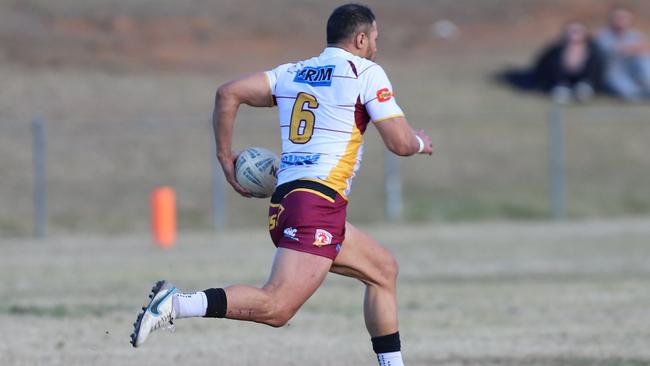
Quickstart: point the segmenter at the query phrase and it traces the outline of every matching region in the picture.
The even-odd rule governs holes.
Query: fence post
[[[213,152],[211,160],[212,168],[212,202],[213,224],[215,231],[220,231],[226,227],[228,215],[228,207],[226,191],[225,179],[223,172],[216,156],[216,152]]]
[[[34,233],[37,238],[44,238],[47,230],[46,185],[46,174],[44,121],[42,117],[37,117],[32,122],[32,137],[34,178],[33,189],[34,217]]]
[[[387,219],[391,222],[401,221],[403,208],[402,183],[399,167],[399,158],[388,150],[384,150],[384,172],[385,194],[385,212]]]
[[[549,134],[549,200],[551,208],[552,217],[559,220],[566,218],[566,164],[565,151],[564,124],[561,106],[554,102],[550,109],[548,122]]]

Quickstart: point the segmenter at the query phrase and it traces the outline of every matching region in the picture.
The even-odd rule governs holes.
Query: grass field
[[[216,86],[243,73],[311,56],[322,49],[324,17],[339,1],[276,0],[211,1],[133,0],[0,0],[0,326],[0,366],[63,365],[375,365],[361,313],[363,286],[332,274],[287,327],[279,329],[225,320],[179,320],[175,334],[159,332],[137,351],[128,342],[132,323],[153,282],[165,277],[187,291],[237,283],[263,284],[274,252],[266,233],[266,200],[245,200],[228,191],[229,231],[211,235],[211,184],[213,142],[209,122]],[[524,65],[567,19],[582,19],[594,27],[602,26],[609,0],[369,0],[380,21],[379,63],[389,72],[398,100],[413,125],[430,132],[435,148],[434,158],[416,157],[400,160],[405,194],[404,225],[383,224],[383,146],[374,128],[367,129],[364,162],[353,186],[349,218],[365,227],[396,254],[401,265],[399,292],[401,331],[407,365],[650,366],[650,105],[626,105],[607,98],[561,110],[566,122],[568,222],[548,222],[547,131],[548,99],[520,94],[494,84],[490,76],[507,65]],[[46,120],[47,181],[49,236],[45,241],[28,239],[32,228],[32,166],[30,121],[40,115]],[[158,185],[170,185],[177,190],[180,238],[176,247],[166,252],[153,246],[149,237],[149,192]],[[279,151],[276,111],[241,108],[234,144],[237,148],[259,144]],[[456,40],[437,39],[430,30],[435,20],[455,21],[461,32]],[[639,14],[639,26],[650,31],[650,1],[629,0]]]
[[[503,223],[367,228],[393,251],[401,263],[399,298],[403,348],[408,365],[585,365],[650,365],[650,292],[647,287],[650,276],[650,224],[649,220],[581,221],[568,224],[513,224]],[[218,235],[184,235],[170,252],[156,249],[147,237],[129,236],[106,237],[98,236],[55,237],[45,241],[3,240],[0,261],[0,324],[0,365],[132,365],[174,363],[186,365],[374,365],[372,354],[361,316],[362,286],[351,280],[331,275],[288,326],[278,329],[235,321],[194,319],[178,321],[176,333],[157,332],[141,349],[133,350],[128,342],[131,324],[153,281],[167,277],[183,289],[200,289],[238,282],[262,284],[267,274],[273,251],[265,232],[256,231]]]

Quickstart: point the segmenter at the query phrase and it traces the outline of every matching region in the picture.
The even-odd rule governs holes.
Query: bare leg
[[[396,298],[396,282],[398,266],[394,256],[371,237],[347,222],[346,224],[346,238],[342,246],[341,251],[332,265],[331,272],[358,279],[366,285],[364,304],[364,315],[366,326],[372,338],[394,333],[398,331],[397,303]]]
[[[277,249],[270,276],[265,285],[261,288],[244,285],[236,285],[225,288],[228,304],[226,318],[257,322],[276,327],[283,326],[299,309],[304,303],[316,290],[324,280],[332,264],[332,260],[311,254],[282,248]]]

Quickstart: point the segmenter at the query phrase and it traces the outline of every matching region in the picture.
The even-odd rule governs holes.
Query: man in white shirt
[[[604,79],[606,86],[616,95],[626,100],[637,101],[650,98],[650,48],[644,36],[639,30],[632,28],[633,16],[631,12],[625,8],[617,7],[610,12],[609,26],[603,29],[598,35],[596,40],[604,55],[606,64]]]
[[[277,105],[282,139],[282,161],[278,176],[278,183],[269,208],[269,228],[272,240],[277,249],[270,277],[262,288],[240,285],[182,294],[167,281],[160,281],[152,290],[152,300],[135,321],[132,344],[137,347],[146,340],[150,332],[166,325],[173,320],[188,317],[214,317],[253,321],[276,327],[283,326],[318,288],[329,272],[358,279],[365,284],[364,319],[380,366],[403,366],[398,328],[396,291],[397,263],[393,255],[370,236],[347,222],[345,213],[352,180],[360,164],[363,150],[363,133],[372,121],[389,150],[401,156],[432,153],[431,139],[421,130],[413,131],[396,102],[392,87],[383,69],[374,62],[378,32],[374,15],[368,7],[349,3],[334,10],[327,23],[328,46],[319,56],[299,62],[281,65],[267,72],[255,73],[225,84],[218,89],[213,117],[218,156],[226,178],[236,191],[244,196],[251,196],[235,179],[234,164],[236,156],[231,150],[233,129],[238,108],[242,103],[261,108]]]

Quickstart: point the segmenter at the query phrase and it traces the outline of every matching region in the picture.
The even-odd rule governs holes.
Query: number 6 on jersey
[[[309,109],[314,109],[318,108],[319,104],[316,98],[312,95],[303,92],[299,92],[296,97],[296,100],[293,106],[290,124],[290,135],[289,140],[296,144],[305,144],[310,140],[313,134],[315,119],[315,114]]]

